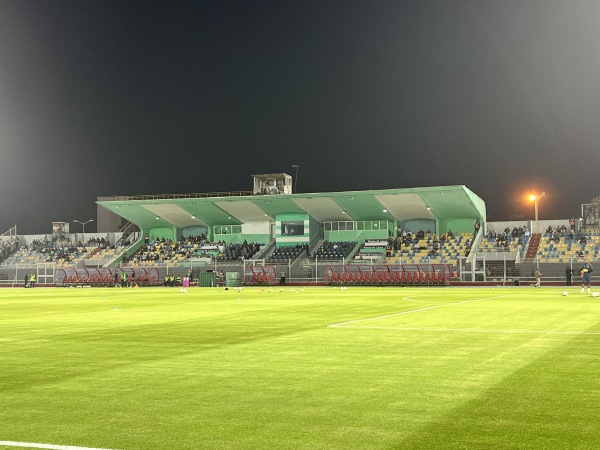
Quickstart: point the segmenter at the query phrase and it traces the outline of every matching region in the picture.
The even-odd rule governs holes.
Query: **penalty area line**
[[[34,443],[11,441],[0,441],[0,446],[12,447],[31,448],[41,449],[60,450],[117,450],[115,449],[102,448],[92,447],[85,447],[77,446],[61,445],[38,443]]]

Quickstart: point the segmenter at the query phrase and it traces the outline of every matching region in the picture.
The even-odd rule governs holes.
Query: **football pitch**
[[[0,289],[0,448],[109,449],[509,449],[597,449],[600,441],[600,300],[571,287],[568,297],[560,295],[566,288],[374,288],[362,287],[282,288],[190,288],[158,288],[128,289],[102,288],[80,289]]]

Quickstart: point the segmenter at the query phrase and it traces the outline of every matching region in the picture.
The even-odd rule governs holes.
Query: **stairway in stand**
[[[540,242],[542,237],[540,233],[534,233],[531,237],[527,250],[525,258],[525,262],[532,262],[534,261],[538,251]]]

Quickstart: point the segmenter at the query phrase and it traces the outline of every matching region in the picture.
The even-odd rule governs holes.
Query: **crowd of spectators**
[[[487,237],[488,241],[494,241],[497,251],[510,251],[510,245],[513,241],[517,241],[517,244],[520,249],[524,248],[531,234],[529,229],[525,226],[511,228],[507,226],[503,231],[497,232],[492,229],[488,230]]]
[[[549,225],[545,232],[545,236],[549,238],[549,240],[557,244],[560,242],[561,238],[565,238],[569,241],[576,241],[584,245],[587,241],[587,237],[582,233],[575,233],[575,227],[571,226],[568,230],[564,224],[555,228]]]
[[[81,240],[78,244],[78,247],[92,247],[93,246],[102,249],[110,248],[111,246],[110,241],[108,240],[103,237],[101,238],[91,238],[86,242],[85,246],[81,243]]]
[[[189,257],[191,250],[194,247],[193,240],[185,240],[175,241],[168,239],[156,237],[151,243],[146,235],[144,243],[129,259],[136,263],[141,262],[164,261],[168,261],[174,258],[178,253]]]
[[[260,244],[256,243],[248,243],[245,239],[244,242],[241,244],[232,243],[227,246],[223,246],[220,250],[217,256],[217,260],[222,261],[235,261],[251,259],[260,249]]]
[[[18,237],[14,236],[9,237],[5,237],[0,239],[0,261],[2,261],[16,251],[19,247],[19,242]]]
[[[439,237],[429,229],[426,231],[420,230],[414,233],[409,230],[403,230],[400,236],[396,238],[389,238],[386,250],[386,256],[391,256],[392,251],[396,252],[401,249],[402,246],[416,253],[427,249],[427,256],[432,257],[436,257],[443,248],[447,241],[454,238],[454,235],[451,229],[450,229]]]
[[[334,242],[324,241],[322,245],[316,250],[312,256],[321,259],[342,259],[347,257],[355,246],[356,242],[346,241]]]
[[[45,262],[70,262],[71,260],[79,255],[79,249],[75,243],[67,242],[62,243],[58,241],[53,242],[46,239],[35,239],[28,246],[24,246],[25,249],[42,255]]]
[[[137,252],[129,258],[131,261],[144,263],[162,261],[169,261],[176,258],[180,260],[192,257],[200,257],[215,258],[220,261],[248,259],[252,258],[260,249],[260,244],[244,242],[240,244],[228,244],[224,241],[210,242],[207,238],[205,234],[195,236],[181,237],[176,241],[156,237],[152,242],[147,235],[143,244]]]

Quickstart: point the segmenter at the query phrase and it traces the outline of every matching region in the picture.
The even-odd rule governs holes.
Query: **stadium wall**
[[[208,236],[209,234],[208,227],[206,226],[196,226],[192,227],[188,227],[181,229],[182,233],[185,238],[190,237],[199,236],[203,235]]]
[[[416,219],[412,219],[400,222],[398,226],[403,230],[414,232],[418,232],[420,230],[427,231],[425,230],[431,229],[432,233],[437,233],[436,221],[431,219],[418,218]]]
[[[242,224],[241,225],[242,232],[241,236],[242,240],[241,241],[245,240],[250,243],[250,242],[266,244],[271,241],[271,226],[269,221],[250,221]]]
[[[369,239],[382,239],[387,240],[389,236],[391,230],[383,229],[381,230],[364,230],[356,231],[358,230],[340,231],[329,231],[325,232],[325,239],[331,242],[340,242],[355,241],[359,239],[359,237],[366,240]]]
[[[452,218],[453,219],[440,220],[440,234],[448,233],[447,232],[449,228],[454,234],[459,233],[474,233],[474,226],[476,222],[474,219],[470,219]]]
[[[170,239],[175,241],[177,238],[177,229],[173,227],[161,227],[159,228],[153,228],[149,230],[143,230],[143,232],[147,232],[149,236],[149,240],[152,241],[156,239],[157,236],[160,239],[165,238],[166,240]]]

